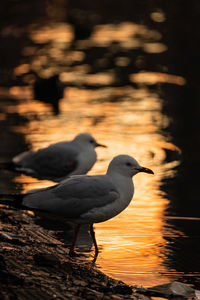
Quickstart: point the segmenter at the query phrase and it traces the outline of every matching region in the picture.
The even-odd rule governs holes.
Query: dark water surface
[[[108,150],[98,150],[98,161],[89,174],[99,174],[105,172],[109,162],[115,155],[125,153],[134,156],[141,164],[154,170],[155,176],[140,174],[134,178],[136,190],[134,199],[128,209],[114,219],[95,226],[98,243],[101,249],[97,264],[105,273],[129,283],[147,286],[178,280],[199,288],[200,282],[200,211],[199,207],[200,131],[199,115],[200,107],[199,70],[200,36],[198,35],[200,8],[198,1],[183,2],[177,1],[165,4],[161,1],[92,1],[33,1],[3,1],[0,10],[1,15],[0,46],[0,102],[0,162],[8,162],[14,155],[29,149],[37,149],[58,141],[70,139],[80,132],[90,132],[102,143],[108,145]],[[33,85],[37,77],[48,78],[59,73],[60,79],[65,86],[64,95],[59,102],[59,110],[55,112],[55,106],[50,99],[48,103],[34,99]],[[53,182],[42,181],[1,169],[0,178],[0,193],[23,192],[33,188],[47,186]],[[88,247],[88,236],[78,242],[83,246]]]

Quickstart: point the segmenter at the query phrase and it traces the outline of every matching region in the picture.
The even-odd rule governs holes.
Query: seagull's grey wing
[[[84,214],[88,213],[91,209],[103,207],[112,203],[117,200],[120,196],[116,188],[107,175],[99,175],[97,176],[74,176],[68,179],[63,181],[59,184],[53,187],[43,190],[39,192],[27,195],[24,199],[23,204],[29,207],[46,211],[52,212],[57,214],[62,215],[70,219],[74,219],[79,218]]]
[[[72,171],[74,171],[78,163],[77,158],[78,153],[75,149],[69,146],[67,147],[60,143],[59,143],[37,151],[30,153],[30,155],[25,156],[23,161],[21,161],[22,167],[27,168],[33,170],[35,176],[39,178],[50,178],[57,179],[68,176]]]

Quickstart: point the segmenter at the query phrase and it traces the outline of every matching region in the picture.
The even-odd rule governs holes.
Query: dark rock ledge
[[[97,299],[151,299],[148,297],[136,292],[136,287],[126,285],[123,282],[112,279],[96,269],[95,265],[81,258],[71,259],[68,255],[68,248],[55,238],[52,232],[41,227],[34,222],[35,218],[27,212],[23,212],[0,205],[0,241],[1,245],[0,250],[0,299],[13,300],[24,299],[28,300],[37,299]]]

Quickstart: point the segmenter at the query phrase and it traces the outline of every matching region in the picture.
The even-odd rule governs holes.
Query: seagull
[[[95,249],[94,262],[98,255],[98,249],[93,224],[106,221],[114,217],[123,211],[129,204],[133,198],[134,188],[132,177],[140,172],[154,174],[152,170],[141,166],[139,164],[133,157],[126,155],[118,155],[111,160],[105,175],[79,175],[70,177],[51,187],[44,188],[30,191],[25,194],[19,199],[15,199],[16,203],[20,204],[26,209],[49,213],[61,217],[75,224],[75,228],[73,240],[69,252],[70,256],[76,256],[75,247],[78,233],[81,225],[85,224],[89,224],[90,232]],[[8,204],[5,199],[4,202]]]
[[[97,159],[97,155],[95,149],[97,147],[106,147],[105,145],[97,143],[97,141],[88,133],[81,133],[75,137],[72,141],[64,142],[59,142],[51,145],[45,148],[40,149],[37,151],[32,151],[24,152],[14,157],[13,160],[14,166],[16,170],[36,178],[42,179],[46,179],[58,182],[64,179],[69,176],[74,175],[80,175],[85,174],[92,168],[95,163]]]

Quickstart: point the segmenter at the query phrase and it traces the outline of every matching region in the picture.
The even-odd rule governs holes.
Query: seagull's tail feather
[[[25,208],[22,204],[23,199],[24,195],[25,194],[0,194],[0,205],[7,205],[12,207],[21,209]]]

